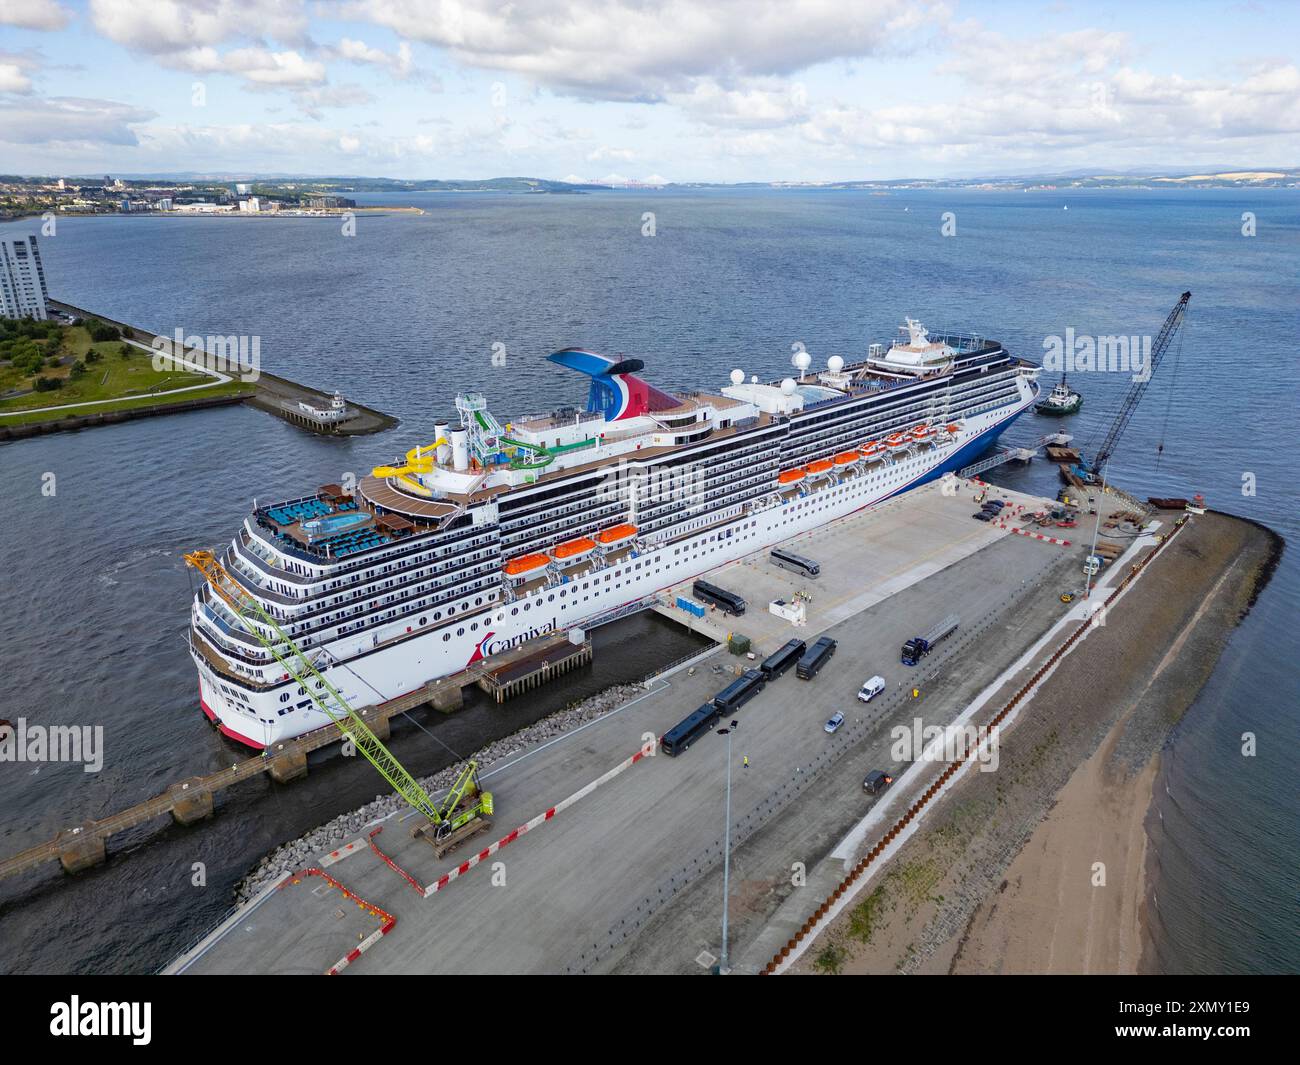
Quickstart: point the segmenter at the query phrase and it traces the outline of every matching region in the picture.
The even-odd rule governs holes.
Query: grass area
[[[878,886],[867,899],[853,907],[849,912],[848,935],[864,944],[869,944],[877,927],[877,923],[885,897],[885,886]]]
[[[0,399],[0,424],[21,424],[213,396],[253,393],[253,386],[236,381],[223,384],[207,374],[183,370],[156,370],[152,364],[152,353],[117,339],[94,341],[86,325],[56,327],[45,336],[15,338],[0,344],[0,393],[23,390],[23,394]],[[37,381],[42,378],[61,382],[57,388],[37,389]],[[37,408],[66,406],[72,404],[95,404],[63,410],[37,412]],[[178,388],[196,389],[173,396],[157,395]],[[30,357],[34,350],[40,359]]]
[[[838,975],[842,973],[843,967],[848,955],[846,950],[838,942],[828,941],[813,959],[812,964],[815,971],[828,975]]]
[[[104,401],[93,406],[42,412],[6,414],[4,406],[0,406],[0,426],[48,422],[134,408],[158,406],[169,403],[179,404],[186,401],[231,395],[253,396],[256,390],[254,385],[242,383],[237,380],[224,384],[216,384],[207,388],[172,396],[148,396],[130,399]]]

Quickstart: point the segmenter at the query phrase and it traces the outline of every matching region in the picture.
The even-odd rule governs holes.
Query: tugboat
[[[1082,406],[1082,397],[1080,393],[1070,390],[1066,384],[1066,375],[1062,373],[1061,380],[1053,389],[1049,396],[1037,403],[1034,408],[1037,413],[1046,415],[1061,416],[1075,414]]]

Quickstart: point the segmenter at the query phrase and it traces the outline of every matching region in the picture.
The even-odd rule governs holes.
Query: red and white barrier
[[[314,876],[322,878],[365,912],[382,920],[381,925],[358,945],[326,971],[326,975],[336,975],[353,962],[394,927],[396,920],[394,916],[356,895],[337,880],[317,867],[309,867],[287,877],[277,885],[277,890],[297,884],[307,877]]]
[[[395,918],[390,918],[388,922],[375,931],[327,971],[325,975],[337,975],[357,958],[391,930],[395,924]]]
[[[1006,529],[1016,534],[1057,545],[1067,547],[1071,546],[1071,541],[1049,536],[1043,534],[1031,532],[1003,523],[996,523],[999,528]]]
[[[562,811],[568,808],[647,756],[646,748],[641,748],[635,754],[587,785],[479,852],[440,878],[425,889],[425,898],[431,896],[510,843],[515,841],[529,831],[550,820]]]

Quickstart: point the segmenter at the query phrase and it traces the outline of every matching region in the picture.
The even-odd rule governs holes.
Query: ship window
[[[512,608],[511,613],[513,617],[519,613],[519,608],[515,607],[516,608]]]
[[[290,694],[286,692],[280,695],[280,702],[286,702],[290,699]]]
[[[450,637],[450,633],[444,633],[443,637],[442,637],[444,642],[445,642],[449,641]]]
[[[426,617],[421,617],[418,624],[423,625],[427,624],[428,618]]]
[[[456,635],[460,636],[464,635],[465,629],[461,627],[457,629]]]

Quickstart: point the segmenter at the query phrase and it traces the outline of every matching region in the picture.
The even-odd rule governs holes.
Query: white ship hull
[[[718,525],[716,513],[707,519],[707,529],[638,555],[639,569],[630,561],[590,573],[600,579],[582,598],[571,584],[572,595],[561,596],[557,587],[545,588],[468,617],[447,621],[407,638],[394,638],[406,626],[331,642],[317,660],[318,668],[355,708],[372,705],[412,692],[435,680],[464,670],[471,662],[546,633],[584,627],[585,623],[718,567],[875,504],[970,463],[1037,398],[1037,389],[1025,380],[1014,404],[967,417],[958,437],[945,445],[922,446],[784,504],[738,516],[728,525]],[[230,682],[216,673],[200,653],[192,651],[199,673],[201,706],[226,736],[260,750],[330,723],[324,713],[306,700],[296,681],[261,691],[240,687],[238,699]]]

